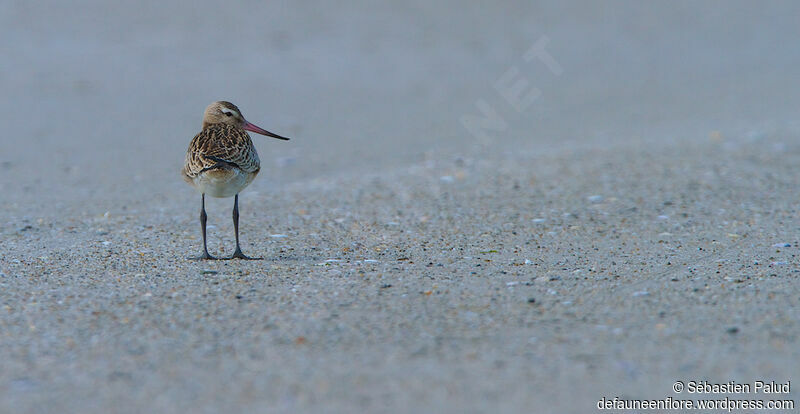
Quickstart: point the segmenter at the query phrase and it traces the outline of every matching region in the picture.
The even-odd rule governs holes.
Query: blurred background
[[[196,1],[113,3],[103,1],[39,2],[7,0],[0,3],[0,120],[5,128],[0,141],[0,172],[14,170],[16,180],[0,180],[6,198],[32,186],[57,200],[92,197],[115,188],[128,188],[134,197],[157,193],[169,194],[184,185],[178,175],[187,145],[199,129],[204,107],[219,98],[237,103],[249,121],[294,139],[289,143],[254,138],[271,180],[285,182],[341,172],[361,173],[416,162],[434,153],[501,154],[507,150],[536,152],[616,145],[678,144],[707,139],[714,130],[734,138],[755,139],[765,134],[800,131],[799,109],[800,5],[790,1],[558,2],[507,1],[491,4],[482,1],[328,2],[218,2]],[[495,81],[512,68],[542,95],[522,112],[516,111],[494,88]],[[477,100],[487,102],[508,125],[503,131],[491,131],[491,141],[476,139],[460,122],[462,115],[479,115]],[[537,59],[527,63],[522,55],[542,37],[548,38],[547,50],[564,70],[558,77]],[[263,178],[255,187],[271,185]]]

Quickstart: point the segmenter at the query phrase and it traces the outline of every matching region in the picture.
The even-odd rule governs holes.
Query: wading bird
[[[188,149],[184,166],[181,172],[184,179],[202,193],[200,218],[203,240],[203,254],[195,259],[204,260],[216,260],[208,253],[206,239],[206,229],[207,217],[205,209],[205,195],[221,198],[234,196],[233,219],[236,242],[235,251],[231,258],[251,260],[261,258],[250,258],[242,253],[239,243],[238,218],[238,193],[251,183],[260,170],[260,161],[255,147],[246,131],[251,131],[263,135],[283,140],[290,139],[269,132],[245,120],[237,106],[227,101],[218,101],[209,105],[205,111],[202,126],[202,131],[193,138]]]

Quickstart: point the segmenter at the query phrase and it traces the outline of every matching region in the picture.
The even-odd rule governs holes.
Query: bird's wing
[[[213,125],[206,128],[194,137],[187,152],[186,162],[184,168],[184,174],[189,177],[194,177],[207,169],[220,168],[237,168],[247,173],[257,172],[260,167],[258,156],[248,134],[242,129],[227,125]]]

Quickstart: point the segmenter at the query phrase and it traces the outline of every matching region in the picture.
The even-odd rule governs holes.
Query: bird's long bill
[[[289,140],[289,138],[277,135],[261,128],[247,121],[245,121],[243,128],[248,131],[271,137],[278,139],[285,140]]]

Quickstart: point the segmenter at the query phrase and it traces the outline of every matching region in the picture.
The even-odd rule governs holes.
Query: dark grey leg
[[[192,259],[199,260],[216,260],[216,258],[212,256],[208,253],[207,246],[206,228],[207,224],[207,215],[204,206],[204,200],[205,194],[202,194],[201,210],[200,219],[202,231],[203,241],[203,254],[200,256]]]
[[[239,239],[239,235],[238,224],[239,220],[238,203],[238,194],[235,194],[235,200],[234,207],[232,216],[234,225],[235,232],[236,246],[235,251],[231,259],[237,258],[247,260],[260,260],[263,258],[252,258],[247,256],[243,254],[240,248]]]

